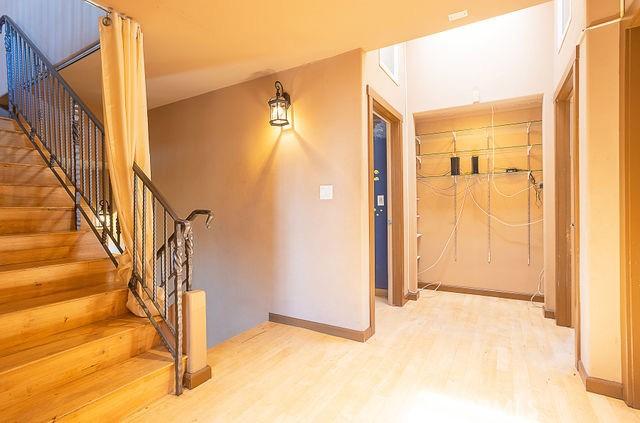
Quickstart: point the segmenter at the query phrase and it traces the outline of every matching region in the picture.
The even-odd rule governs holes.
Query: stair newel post
[[[182,320],[182,294],[183,272],[183,265],[185,253],[185,236],[186,222],[182,221],[176,221],[175,227],[176,243],[174,254],[175,280],[175,296],[174,300],[175,308],[175,354],[174,358],[175,378],[175,394],[180,395],[183,389],[181,376],[182,358],[183,323]]]
[[[73,155],[73,182],[75,186],[74,204],[75,216],[75,224],[76,230],[79,230],[81,225],[80,196],[79,184],[80,162],[80,135],[79,126],[80,120],[79,105],[74,101],[72,105],[72,129]]]

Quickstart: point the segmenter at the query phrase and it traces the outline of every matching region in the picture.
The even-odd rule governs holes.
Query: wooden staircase
[[[174,365],[170,354],[160,344],[158,335],[148,319],[132,316],[125,307],[128,289],[116,276],[115,267],[93,233],[88,229],[75,230],[73,202],[27,138],[10,119],[0,118],[0,422],[83,421],[115,421],[174,390]]]

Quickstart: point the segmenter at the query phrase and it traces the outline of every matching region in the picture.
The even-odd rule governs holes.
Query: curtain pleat
[[[128,18],[123,18],[114,12],[108,20],[100,20],[99,27],[102,68],[103,113],[107,150],[107,160],[115,205],[120,226],[124,245],[124,253],[119,260],[119,276],[124,282],[128,282],[132,273],[132,256],[134,237],[133,167],[134,161],[149,177],[151,176],[147,112],[147,104],[143,40],[143,35],[138,23]],[[127,308],[140,317],[146,315],[130,292]],[[146,237],[148,250],[153,255],[153,242],[149,243],[151,236]],[[155,306],[149,308],[156,315]],[[141,263],[139,254],[137,263]],[[139,215],[142,210],[135,210]],[[138,246],[138,252],[142,249]]]

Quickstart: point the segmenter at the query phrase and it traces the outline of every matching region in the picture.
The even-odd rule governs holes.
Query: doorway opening
[[[389,299],[389,280],[393,280],[389,273],[391,256],[390,251],[389,226],[391,222],[390,203],[388,199],[389,188],[388,183],[388,155],[390,135],[390,123],[374,111],[373,116],[373,155],[374,165],[373,174],[374,196],[374,210],[375,276],[375,288],[376,296]]]
[[[370,87],[367,87],[368,107],[369,202],[370,309],[370,329],[372,335],[375,330],[375,301],[376,293],[386,298],[390,305],[401,306],[407,301],[404,295],[405,253],[404,239],[403,162],[402,115]]]
[[[417,181],[418,241],[418,288],[530,301],[538,306],[544,301],[543,286],[544,249],[543,244],[543,97],[539,95],[417,113],[414,117],[416,130]]]

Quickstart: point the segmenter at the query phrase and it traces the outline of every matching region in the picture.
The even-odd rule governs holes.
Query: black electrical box
[[[458,157],[451,157],[451,174],[452,176],[456,176],[460,175],[460,158]]]
[[[471,159],[472,174],[479,174],[479,157],[477,156],[472,156]]]

